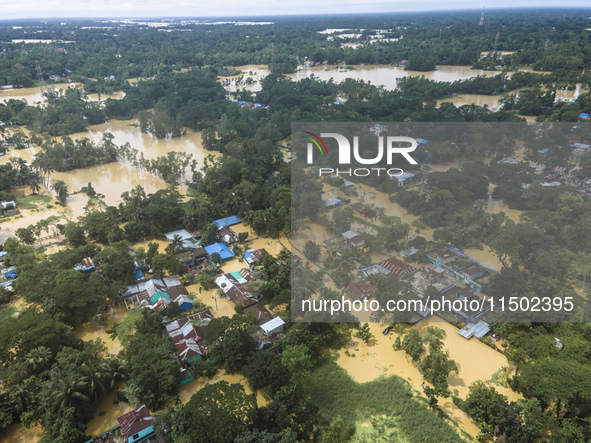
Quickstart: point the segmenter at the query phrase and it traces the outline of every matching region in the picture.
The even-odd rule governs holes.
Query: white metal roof
[[[174,240],[175,235],[179,235],[183,241],[184,240],[190,239],[193,237],[190,233],[183,229],[179,230],[170,232],[164,234],[166,238],[170,241]]]
[[[285,323],[280,317],[276,317],[271,320],[261,325],[261,329],[266,333],[267,333],[274,330],[279,327],[283,326]]]

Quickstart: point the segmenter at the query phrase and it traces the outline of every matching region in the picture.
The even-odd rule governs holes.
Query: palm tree
[[[40,178],[38,177],[33,177],[35,178],[31,178],[28,184],[29,186],[29,188],[33,194],[37,194],[40,192],[41,188],[40,183],[39,184]]]
[[[343,255],[340,257],[336,267],[336,269],[347,274],[348,275],[349,274],[355,269],[356,265],[355,261],[352,256],[348,255]]]
[[[173,252],[182,252],[185,248],[184,249],[184,244],[182,238],[179,234],[175,234],[172,240],[171,241],[170,245]]]
[[[48,185],[49,181],[49,177],[51,173],[55,172],[55,169],[48,163],[47,163],[42,167],[42,171],[45,175],[47,180],[46,182]]]
[[[40,346],[33,349],[25,355],[25,359],[26,365],[30,368],[35,372],[41,370],[46,369],[51,361],[52,355],[50,349],[44,346]]]
[[[188,208],[190,212],[195,212],[199,207],[199,202],[196,198],[192,198],[188,203]]]
[[[243,215],[242,220],[245,224],[249,226],[249,229],[252,234],[252,229],[251,224],[254,218],[254,212],[251,210],[247,210]]]
[[[123,362],[116,357],[112,357],[107,360],[107,364],[110,376],[110,389],[115,389],[118,382],[127,378],[127,369]]]
[[[79,380],[77,381],[71,378],[67,378],[59,381],[57,386],[52,393],[53,402],[53,407],[58,410],[74,406],[78,402],[89,402],[90,398],[84,394],[87,388],[87,384],[83,381]]]
[[[56,180],[58,181],[53,182],[51,186],[51,188],[55,191],[57,195],[57,199],[61,204],[65,204],[66,203],[66,199],[68,195],[68,190],[67,186],[65,182],[61,180]]]
[[[63,191],[64,189],[68,190],[67,189],[65,182],[61,180],[57,180],[51,184],[51,188],[56,192],[56,194],[60,195]]]
[[[20,171],[22,172],[26,171],[27,167],[27,161],[24,159],[20,157],[17,160],[17,164]]]
[[[190,230],[193,230],[197,228],[199,219],[197,213],[195,212],[190,212],[184,215],[183,222],[185,227]]]
[[[106,383],[111,377],[109,368],[106,362],[97,360],[89,360],[82,364],[80,368],[84,376],[78,381],[86,386],[91,397],[96,401],[100,395],[104,395],[106,392]]]
[[[16,407],[16,412],[19,414],[23,413],[27,409],[28,403],[29,405],[30,394],[29,390],[22,384],[15,389],[11,391],[11,400],[15,403]]]

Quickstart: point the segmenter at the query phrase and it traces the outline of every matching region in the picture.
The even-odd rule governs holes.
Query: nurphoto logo
[[[329,155],[329,150],[324,139],[329,138],[335,140],[338,146],[338,165],[352,165],[352,155],[355,163],[362,165],[375,165],[383,162],[385,155],[386,165],[392,165],[395,155],[401,155],[409,164],[418,165],[410,154],[417,148],[417,141],[411,137],[397,136],[377,136],[377,149],[370,150],[376,154],[368,158],[362,156],[360,152],[359,136],[352,136],[352,144],[349,137],[339,133],[331,132],[317,134],[307,131],[301,131],[309,135],[304,137],[309,140],[307,144],[307,164],[314,164],[314,153],[317,149],[321,155]],[[379,167],[373,168],[340,169],[336,168],[319,168],[319,176],[332,174],[341,175],[367,176],[371,174],[379,175],[384,172],[391,177],[401,176],[405,172],[399,168],[388,168]]]

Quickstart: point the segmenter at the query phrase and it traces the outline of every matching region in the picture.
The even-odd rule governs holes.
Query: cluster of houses
[[[168,306],[171,302],[175,302],[182,312],[193,309],[193,300],[189,297],[189,293],[185,287],[176,276],[170,276],[162,279],[152,279],[131,285],[120,296],[127,309],[131,310],[142,307],[146,307],[152,309],[158,313]]]
[[[237,216],[233,216],[217,220],[211,222],[218,226],[218,233],[223,242],[218,242],[205,246],[202,245],[200,232],[192,234],[183,229],[166,233],[164,235],[170,242],[181,241],[184,251],[176,254],[179,263],[185,267],[191,267],[197,265],[198,262],[202,262],[207,259],[211,260],[212,254],[218,253],[222,262],[228,261],[235,258],[235,256],[228,246],[239,241],[239,235],[232,230],[230,226],[242,222]]]
[[[480,339],[491,330],[485,317],[491,310],[491,306],[480,293],[488,287],[488,279],[495,271],[474,261],[458,250],[451,248],[431,251],[426,255],[434,268],[424,267],[417,269],[396,257],[392,257],[365,268],[358,269],[357,273],[360,280],[352,282],[347,286],[347,294],[354,300],[363,300],[372,298],[376,290],[367,279],[373,275],[381,275],[387,278],[401,278],[406,276],[419,296],[423,298],[429,286],[435,288],[440,296],[438,300],[442,302],[442,309],[438,313],[448,313],[457,321],[465,322],[466,326],[457,333],[468,339],[474,336]],[[428,305],[424,304],[420,307],[416,306],[416,313],[412,313],[410,323],[415,322],[434,313]],[[375,311],[370,314],[370,319],[376,321],[381,311]],[[463,302],[454,304],[456,300]],[[444,299],[447,303],[443,304]]]
[[[530,164],[531,167],[525,167],[517,173],[525,175],[534,175],[539,176],[543,181],[540,186],[551,187],[565,185],[577,188],[584,196],[591,188],[591,177],[578,177],[576,172],[579,168],[579,165],[564,167],[559,166],[546,168],[533,164]],[[570,144],[571,149],[568,160],[573,163],[578,163],[591,154],[591,146],[586,139],[584,143],[578,126],[574,126],[566,136]],[[508,159],[503,159],[497,163],[505,163],[518,164],[518,160]],[[541,154],[546,154],[550,149],[544,148],[536,151]],[[579,121],[588,121],[588,114],[582,113],[582,116],[586,115],[586,118],[580,118]],[[532,185],[524,184],[522,187],[526,189]]]
[[[182,363],[190,363],[203,357],[208,353],[208,348],[204,345],[203,341],[206,335],[206,327],[213,318],[213,314],[209,310],[205,310],[164,324],[167,333],[173,341],[176,353]]]
[[[400,278],[407,274],[415,272],[416,268],[395,257],[391,257],[368,267],[357,270],[359,281],[352,282],[348,285],[347,292],[352,299],[357,300],[362,300],[371,297],[375,291],[374,287],[365,279],[371,275],[380,274],[388,278]],[[372,318],[377,318],[377,314],[372,313]]]
[[[483,265],[468,257],[460,251],[449,246],[447,249],[430,251],[426,254],[429,261],[435,268],[433,271],[441,275],[445,274],[450,276],[479,292],[483,292],[489,285],[490,275],[498,272]]]
[[[253,313],[257,319],[270,319],[272,315],[259,301],[256,297],[251,294],[243,285],[255,279],[254,273],[248,268],[243,268],[236,272],[226,273],[216,279],[215,283],[222,291],[228,300],[236,304],[240,303],[244,313]]]

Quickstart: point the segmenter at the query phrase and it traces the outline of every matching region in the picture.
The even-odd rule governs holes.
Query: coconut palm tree
[[[28,184],[29,186],[29,188],[33,194],[37,194],[40,192],[41,188],[40,183],[39,184],[40,179],[39,177],[35,177],[30,179]]]
[[[15,389],[11,391],[11,399],[15,404],[16,411],[19,415],[26,410],[29,403],[31,393],[29,391],[23,384],[19,384]]]
[[[125,365],[121,360],[116,357],[112,357],[107,360],[106,364],[107,364],[110,376],[110,389],[115,389],[118,382],[127,378],[127,369]]]
[[[105,361],[96,360],[88,360],[79,367],[84,375],[80,378],[79,382],[85,385],[90,396],[94,401],[98,400],[99,396],[106,394],[106,383],[111,379],[110,369]]]
[[[182,238],[179,234],[175,234],[172,240],[171,241],[170,245],[173,252],[182,252],[185,248],[184,249],[184,244]]]
[[[243,214],[242,219],[242,221],[247,225],[249,226],[249,229],[252,234],[252,229],[251,224],[254,218],[254,211],[250,210],[248,210]]]
[[[20,157],[17,160],[17,164],[20,171],[22,172],[26,171],[27,167],[27,161],[24,159]]]
[[[46,187],[49,182],[49,177],[54,171],[55,173],[55,169],[47,162],[42,167],[42,172],[45,174],[46,178],[46,179],[45,183]]]
[[[68,195],[68,190],[67,186],[65,182],[61,180],[56,180],[58,181],[53,182],[51,186],[51,188],[55,191],[57,195],[57,199],[61,204],[65,204],[66,203],[66,199]]]
[[[337,270],[347,274],[349,274],[356,268],[356,264],[355,261],[351,255],[346,254],[341,256],[340,255],[336,268]]]
[[[187,205],[190,212],[195,212],[199,207],[199,202],[196,198],[192,198],[188,203],[188,205]]]
[[[67,378],[59,381],[54,389],[52,393],[53,407],[58,410],[75,406],[78,402],[89,402],[90,398],[84,394],[87,390],[87,385],[84,381]]]
[[[49,348],[44,346],[40,346],[33,349],[25,355],[25,361],[27,366],[35,372],[43,370],[47,368],[52,359],[52,354]]]

